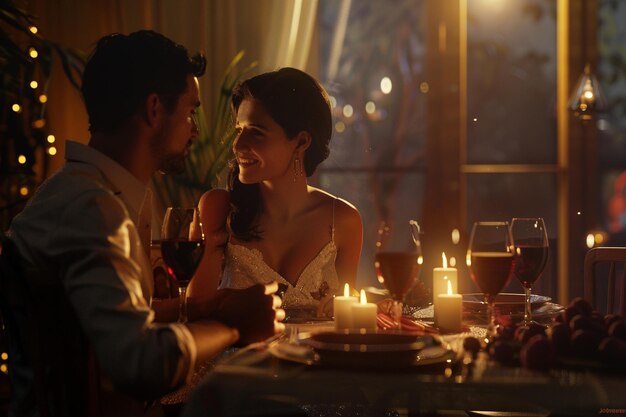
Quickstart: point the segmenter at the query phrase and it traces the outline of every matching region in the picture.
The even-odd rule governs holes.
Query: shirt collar
[[[80,143],[68,140],[66,143],[66,159],[70,161],[83,162],[95,166],[112,185],[114,193],[123,200],[127,207],[134,217],[138,217],[145,199],[149,197],[150,192],[149,187],[143,184],[127,170],[115,161],[94,148]]]

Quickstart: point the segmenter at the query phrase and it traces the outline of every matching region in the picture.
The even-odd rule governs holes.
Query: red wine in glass
[[[405,297],[417,279],[423,262],[420,239],[420,227],[414,219],[405,223],[401,222],[397,227],[392,227],[389,222],[382,222],[378,232],[378,240],[376,244],[375,265],[378,279],[389,291],[393,301],[392,314],[396,331],[401,329],[402,308]]]
[[[493,338],[496,333],[494,310],[495,298],[510,280],[513,272],[515,259],[513,251],[514,246],[508,222],[475,222],[472,229],[466,261],[469,267],[472,280],[481,290],[487,303],[488,322],[487,333],[487,338]]]
[[[418,262],[418,254],[414,252],[378,252],[375,257],[378,279],[389,291],[393,299],[402,301],[417,279],[421,266]]]
[[[511,223],[511,232],[512,236],[515,241],[515,254],[516,260],[515,273],[524,288],[525,294],[524,326],[529,327],[532,323],[532,315],[531,288],[534,282],[539,278],[545,267],[548,257],[548,241],[546,228],[542,218],[514,218]]]
[[[175,278],[179,285],[179,322],[183,323],[187,322],[187,309],[186,290],[202,258],[204,250],[204,238],[198,208],[177,208],[169,207],[166,211],[162,226],[161,239],[161,248],[163,259],[170,274]]]
[[[166,239],[161,241],[161,249],[163,258],[168,268],[168,272],[174,277],[180,286],[187,287],[197,268],[203,255],[204,249],[204,243],[201,239],[195,240]]]

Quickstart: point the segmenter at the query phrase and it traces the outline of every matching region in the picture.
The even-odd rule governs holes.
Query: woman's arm
[[[357,272],[362,248],[363,230],[361,217],[357,209],[349,203],[340,199],[336,201],[335,214],[335,241],[338,251],[335,263],[336,270],[340,281],[340,286],[339,291],[343,293],[343,285],[346,281],[353,290],[356,286]]]
[[[198,303],[203,304],[211,300],[216,292],[221,278],[224,253],[224,247],[228,240],[228,234],[226,228],[226,220],[230,210],[230,199],[228,191],[221,189],[213,189],[203,194],[199,202],[199,208],[205,240],[205,249],[202,259],[194,277],[191,281],[187,292],[190,304]]]

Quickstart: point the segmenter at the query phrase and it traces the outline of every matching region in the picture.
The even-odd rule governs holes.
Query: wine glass
[[[475,222],[473,226],[466,261],[469,267],[471,278],[483,293],[487,304],[488,323],[487,334],[489,338],[493,337],[496,331],[494,311],[495,298],[509,282],[512,275],[514,265],[513,242],[508,222]]]
[[[382,222],[378,231],[378,240],[376,244],[375,265],[379,282],[387,288],[393,300],[392,315],[395,330],[401,330],[401,321],[404,298],[415,282],[419,274],[423,260],[420,239],[420,226],[415,220],[411,220],[406,223],[402,223],[394,229],[389,222]]]
[[[161,241],[162,256],[168,271],[176,280],[179,286],[179,313],[178,322],[187,323],[187,309],[186,290],[202,258],[204,250],[204,237],[198,208],[177,208],[169,207],[166,211],[162,226]]]
[[[513,218],[511,224],[511,233],[515,243],[515,265],[514,272],[524,288],[525,292],[525,305],[523,326],[529,327],[532,322],[531,303],[531,288],[534,282],[539,278],[545,267],[548,257],[548,241],[545,224],[542,218]]]

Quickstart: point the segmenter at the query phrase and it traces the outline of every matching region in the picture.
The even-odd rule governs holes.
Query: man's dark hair
[[[186,89],[188,75],[201,76],[206,69],[206,59],[201,53],[190,57],[186,48],[153,31],[143,30],[128,35],[114,34],[106,36],[99,40],[85,68],[82,83],[82,92],[89,118],[91,132],[113,133],[117,130],[136,113],[148,95],[154,93],[158,94],[169,112],[173,111],[179,97]]]

